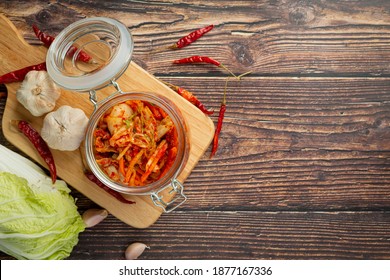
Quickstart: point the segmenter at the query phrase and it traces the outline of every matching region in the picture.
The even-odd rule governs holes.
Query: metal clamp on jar
[[[89,98],[95,108],[91,114],[84,141],[86,162],[91,170],[98,179],[111,189],[128,195],[149,195],[156,206],[160,207],[166,212],[170,212],[185,202],[187,198],[184,193],[184,187],[177,179],[188,159],[190,143],[187,134],[187,128],[184,118],[175,104],[157,93],[139,92],[123,92],[116,81],[126,70],[131,60],[133,48],[132,36],[126,26],[119,22],[109,18],[98,17],[80,20],[65,28],[56,38],[48,50],[46,61],[47,65],[47,71],[55,83],[64,88],[72,91],[89,92]],[[96,150],[94,145],[95,141],[94,132],[103,115],[114,106],[123,102],[141,101],[159,107],[169,116],[173,123],[177,133],[177,153],[170,168],[154,181],[139,185],[130,185],[121,181],[114,180],[104,172],[95,159]],[[114,93],[98,102],[96,91],[109,86],[115,87]],[[169,201],[163,196],[169,196]]]

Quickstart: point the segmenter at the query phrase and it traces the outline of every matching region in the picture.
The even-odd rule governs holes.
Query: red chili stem
[[[36,36],[46,47],[50,47],[50,46],[55,39],[56,38],[43,32],[35,25],[32,26],[32,27]],[[93,62],[92,57],[82,50],[78,53],[78,55],[76,59],[83,62],[87,63],[91,63]],[[67,55],[68,57],[72,57],[77,50],[78,49],[74,46],[73,46],[68,50]]]
[[[243,77],[252,73],[252,71],[247,71],[249,72],[246,72],[237,76],[237,77],[239,80]]]
[[[219,136],[222,128],[224,117],[226,110],[226,95],[228,79],[227,79],[225,84],[225,88],[223,98],[221,103],[219,112],[217,125],[215,131],[213,139],[213,143],[212,150],[210,156],[211,159],[215,154],[218,148]]]
[[[214,25],[211,25],[204,27],[194,31],[183,37],[178,40],[174,45],[170,46],[171,49],[179,49],[189,45],[197,40],[205,34],[214,28]]]
[[[30,140],[30,141],[34,146],[38,152],[39,154],[46,163],[48,165],[51,176],[52,182],[54,184],[56,180],[57,177],[56,172],[56,167],[53,156],[47,144],[40,135],[27,121],[19,120],[15,120],[11,122],[18,127],[17,128]]]
[[[33,65],[10,72],[0,76],[0,82],[1,84],[5,83],[9,83],[23,81],[27,73],[33,70],[38,71],[46,71],[46,63],[44,62],[36,65]]]
[[[212,58],[205,56],[190,56],[192,57],[188,57],[176,60],[173,61],[174,64],[181,64],[200,63],[205,63],[214,65],[223,69],[233,76],[237,78],[237,76],[229,69],[224,65],[218,61]]]
[[[135,204],[135,202],[133,201],[128,200],[121,195],[121,194],[110,188],[101,182],[93,173],[89,171],[85,171],[84,173],[87,178],[101,188],[111,195],[119,201],[126,204]]]
[[[191,103],[195,106],[205,114],[207,115],[211,115],[215,112],[213,110],[211,111],[207,109],[206,108],[203,103],[198,100],[192,93],[185,89],[166,82],[162,82],[165,84],[175,91],[176,92],[181,96]]]

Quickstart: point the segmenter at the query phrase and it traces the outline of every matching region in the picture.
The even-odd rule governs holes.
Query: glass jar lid
[[[96,90],[105,87],[113,80],[117,79],[127,68],[131,60],[134,45],[131,34],[127,27],[118,21],[110,18],[102,17],[82,19],[70,25],[61,32],[52,43],[47,53],[46,61],[48,73],[55,83],[66,89],[74,91],[85,91]]]

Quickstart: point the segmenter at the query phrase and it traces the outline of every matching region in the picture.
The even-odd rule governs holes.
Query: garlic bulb
[[[17,90],[16,95],[17,100],[34,116],[41,116],[48,112],[52,111],[54,108],[57,100],[60,96],[60,91],[53,81],[51,79],[46,71],[30,71],[25,77],[19,89]]]
[[[44,139],[50,148],[65,151],[73,151],[78,149],[85,135],[85,131],[88,123],[88,119],[83,110],[77,108],[73,108],[67,105],[63,105],[55,111],[50,113],[45,116],[41,133],[42,138]]]

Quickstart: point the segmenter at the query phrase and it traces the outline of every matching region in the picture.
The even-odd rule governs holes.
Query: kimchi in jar
[[[109,109],[101,116],[93,133],[94,139],[93,143],[94,147],[95,159],[99,166],[110,179],[116,182],[131,186],[143,186],[154,182],[163,177],[169,170],[175,161],[178,150],[178,137],[176,128],[171,118],[162,108],[148,102],[140,100],[127,100],[113,106]]]
[[[87,162],[93,173],[105,184],[116,191],[128,194],[148,194],[172,183],[182,171],[188,159],[190,144],[186,123],[178,108],[171,101],[156,93],[120,92],[105,100],[92,115],[86,133],[85,145]]]

